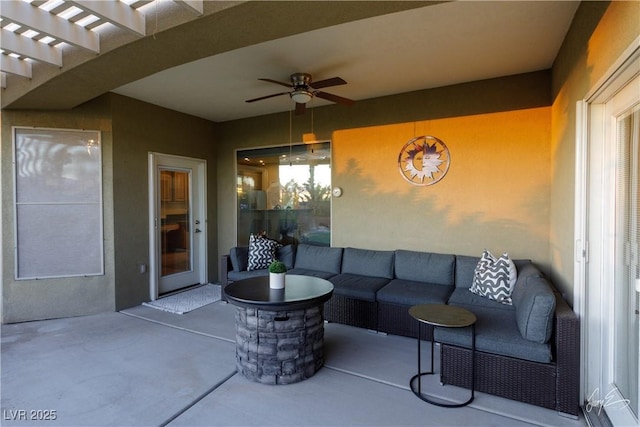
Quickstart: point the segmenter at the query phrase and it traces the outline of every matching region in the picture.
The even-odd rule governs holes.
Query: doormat
[[[217,301],[221,300],[221,285],[208,284],[199,287],[158,299],[154,301],[142,303],[143,305],[164,311],[176,314],[184,314]]]

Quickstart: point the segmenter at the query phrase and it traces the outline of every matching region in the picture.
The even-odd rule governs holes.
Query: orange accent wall
[[[333,135],[333,185],[343,187],[343,197],[333,200],[333,245],[338,246],[356,246],[385,249],[401,248],[473,255],[479,255],[484,248],[502,253],[507,250],[512,256],[548,260],[548,226],[550,182],[550,107],[537,108],[336,131]],[[442,180],[431,186],[415,186],[404,180],[398,169],[398,154],[405,143],[413,137],[428,134],[443,140],[450,151],[451,163],[448,173]]]

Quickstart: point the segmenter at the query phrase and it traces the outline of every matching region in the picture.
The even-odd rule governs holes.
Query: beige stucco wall
[[[148,197],[148,154],[151,151],[197,158],[207,160],[208,223],[208,250],[209,254],[208,273],[210,279],[215,281],[217,277],[217,196],[214,123],[208,121],[113,94],[108,94],[70,111],[2,111],[2,234],[3,250],[2,323],[51,318],[76,316],[123,309],[149,300],[149,273],[140,274],[140,264],[149,264]],[[13,205],[12,126],[27,126],[100,130],[102,134],[103,158],[103,189],[105,252],[105,276],[14,281],[14,228]]]
[[[115,282],[113,245],[114,241],[112,184],[113,178],[113,143],[109,101],[101,98],[70,111],[2,111],[1,173],[2,177],[2,323],[93,314],[106,311],[113,311],[115,307]],[[14,224],[14,169],[12,163],[13,141],[12,126],[99,130],[101,134],[103,170],[103,197],[105,272],[104,276],[79,277],[15,281]]]
[[[351,107],[337,106],[318,108],[314,111],[314,129],[319,139],[332,139],[332,183],[343,188],[343,196],[332,201],[332,245],[379,249],[401,248],[435,252],[479,255],[485,247],[499,253],[506,251],[516,258],[532,258],[544,269],[548,269],[549,251],[548,243],[550,179],[550,77],[545,71],[358,102]],[[235,243],[234,149],[288,143],[288,114],[267,116],[224,123],[219,125],[220,149],[218,159],[219,205],[233,208],[219,210],[219,251],[225,254]],[[415,187],[403,180],[398,170],[397,162],[399,151],[409,139],[421,134],[431,134],[443,140],[449,148],[452,160],[448,175],[433,187]],[[294,118],[294,142],[310,129],[310,117]]]
[[[576,102],[583,99],[604,75],[619,57],[640,35],[640,1],[616,1],[611,3],[605,2],[583,2],[579,8],[554,65],[552,75],[554,100],[551,112],[552,121],[551,140],[551,194],[550,217],[550,245],[552,272],[552,279],[569,301],[573,302],[574,258],[574,222],[576,114]]]
[[[113,186],[114,198],[115,257],[116,295],[116,310],[134,306],[149,300],[149,273],[141,274],[139,268],[140,263],[149,264],[148,152],[156,152],[207,160],[207,229],[209,261],[208,266],[209,279],[215,281],[217,277],[217,263],[215,258],[217,239],[217,196],[214,126],[212,122],[121,96],[112,94],[112,107],[114,147],[113,152],[114,176]]]

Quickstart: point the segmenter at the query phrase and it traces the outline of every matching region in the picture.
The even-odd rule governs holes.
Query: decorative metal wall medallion
[[[432,136],[418,136],[408,141],[401,150],[398,157],[398,167],[403,178],[412,184],[420,186],[425,186],[432,185],[440,181],[446,174],[450,165],[450,156],[449,151],[444,142],[437,138]]]

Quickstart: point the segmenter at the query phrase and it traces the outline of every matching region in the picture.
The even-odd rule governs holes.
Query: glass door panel
[[[639,364],[640,333],[639,322],[639,298],[640,274],[638,258],[640,235],[639,229],[640,215],[640,175],[639,171],[640,161],[639,149],[640,117],[640,106],[621,116],[617,124],[618,165],[617,194],[615,269],[614,312],[615,320],[613,358],[614,363],[613,375],[614,387],[620,393],[619,405],[627,406],[638,418]]]
[[[160,172],[161,196],[160,212],[161,224],[161,277],[190,271],[192,267],[190,222],[190,176],[189,172],[161,168]]]

